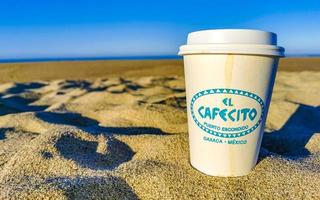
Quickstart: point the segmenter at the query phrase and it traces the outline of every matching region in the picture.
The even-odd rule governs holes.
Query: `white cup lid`
[[[266,55],[284,57],[284,49],[277,46],[277,36],[275,33],[262,31],[258,30],[242,29],[215,29],[213,30],[206,30],[193,32],[188,34],[187,44],[180,47],[179,55],[198,54],[212,54],[223,53],[246,54]]]
[[[214,30],[209,30],[199,31],[193,32],[188,35],[188,39],[187,44],[258,44],[273,45],[277,45],[277,36],[275,33],[256,30],[244,29],[218,29]]]

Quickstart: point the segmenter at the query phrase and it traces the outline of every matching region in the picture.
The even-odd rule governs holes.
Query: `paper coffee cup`
[[[277,36],[273,33],[255,30],[222,29],[193,32],[188,35],[187,45],[181,45],[179,55],[184,55],[184,61],[187,103],[188,123],[190,154],[190,162],[193,167],[206,174],[216,176],[240,176],[247,175],[256,165],[259,152],[276,73],[279,57],[284,57],[284,49],[277,46]]]

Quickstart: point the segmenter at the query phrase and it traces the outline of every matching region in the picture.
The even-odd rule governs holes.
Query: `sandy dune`
[[[4,83],[0,85],[0,199],[41,199],[45,198],[60,199],[211,199],[215,198],[238,199],[320,199],[320,72],[279,72],[277,79],[258,165],[250,175],[238,178],[220,178],[207,176],[193,169],[188,163],[188,143],[187,138],[184,81],[181,76],[171,76],[124,78],[114,78],[82,80],[59,80],[18,83]]]

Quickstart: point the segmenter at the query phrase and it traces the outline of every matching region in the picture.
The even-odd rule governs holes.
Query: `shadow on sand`
[[[71,200],[76,199],[119,199],[137,200],[138,198],[131,187],[126,183],[126,181],[119,177],[110,176],[108,177],[79,177],[72,179],[65,177],[54,178],[46,180],[46,184],[51,184],[63,191],[67,198]]]
[[[70,135],[64,135],[56,142],[55,146],[62,156],[68,159],[72,159],[80,165],[94,170],[112,170],[119,166],[119,165],[132,159],[134,153],[129,146],[122,142],[112,137],[108,137],[106,143],[106,149],[104,153],[97,152],[98,148],[98,142],[90,141],[83,140]]]
[[[10,88],[6,91],[6,93],[13,94],[17,94],[22,93],[28,90],[32,89],[36,89],[46,86],[46,84],[42,83],[34,82],[30,82],[32,83],[16,83],[14,87]]]
[[[282,128],[278,130],[269,133],[265,133],[262,143],[262,147],[266,149],[271,152],[275,153],[288,158],[294,160],[306,157],[310,155],[310,153],[305,147],[309,140],[313,135],[315,133],[320,132],[320,107],[315,107],[304,105],[299,105],[298,109],[295,112],[288,120]],[[267,155],[260,154],[261,159]]]
[[[163,135],[167,134],[160,129],[151,127],[103,127],[99,126],[99,122],[93,119],[86,117],[82,116],[81,114],[69,112],[51,112],[43,111],[49,106],[41,106],[29,105],[33,102],[37,101],[38,99],[32,92],[28,95],[24,95],[29,92],[28,90],[34,89],[38,89],[47,85],[43,83],[32,82],[34,83],[17,83],[14,87],[10,88],[4,93],[0,93],[0,116],[3,115],[15,113],[30,112],[35,112],[37,117],[49,123],[59,124],[64,125],[70,125],[75,126],[85,131],[92,133],[96,133],[96,132],[109,134],[132,135],[146,134]],[[84,81],[66,81],[61,85],[62,89],[75,88],[81,88],[85,89],[89,91],[94,91],[103,90],[106,88],[90,88],[90,82]],[[10,94],[10,97],[5,95]]]
[[[54,112],[37,112],[36,115],[40,119],[49,123],[65,125],[70,125],[75,126],[80,129],[88,132],[92,134],[101,133],[108,135],[116,134],[117,135],[140,135],[144,134],[159,135],[167,135],[167,133],[163,132],[161,129],[152,127],[104,127],[100,126],[98,121],[81,115],[82,114],[67,112],[60,113]]]
[[[167,135],[161,129],[149,127],[100,127],[98,121],[85,117],[77,113],[65,113],[43,112],[37,112],[36,116],[44,121],[51,123],[76,126],[78,128],[85,131],[90,134],[95,135],[103,134],[106,140],[100,144],[96,141],[89,141],[73,135],[64,135],[56,141],[55,147],[64,158],[73,160],[74,161],[81,166],[87,168],[94,170],[112,170],[114,169],[123,163],[130,161],[134,155],[133,150],[128,145],[112,136],[115,135],[139,135],[143,134],[162,135]],[[99,145],[103,145],[105,148],[104,152],[99,152]],[[50,160],[50,155],[46,152],[44,152],[43,157]]]
[[[35,93],[33,93],[27,90],[33,89],[37,89],[46,86],[46,84],[33,82],[35,83],[17,83],[14,87],[10,88],[4,93],[0,93],[0,116],[8,114],[34,111],[40,111],[44,110],[48,107],[46,106],[41,106],[29,105],[32,103],[38,100],[38,98]],[[8,95],[10,96],[5,96]]]
[[[2,140],[6,139],[6,132],[9,131],[14,131],[14,129],[12,128],[0,128],[0,140]]]
[[[89,133],[94,135],[103,134],[106,141],[90,141],[70,134],[61,136],[54,145],[62,157],[72,160],[80,166],[94,170],[113,170],[123,163],[130,161],[134,155],[133,150],[125,143],[112,136],[115,135],[139,135],[143,134],[162,135],[168,135],[160,129],[152,127],[102,127],[97,120],[89,118],[77,113],[67,112],[54,112],[44,111],[48,106],[35,106],[30,104],[38,100],[37,95],[28,89],[42,88],[46,84],[36,83],[28,84],[17,84],[12,88],[8,89],[5,93],[0,93],[0,116],[13,113],[32,112],[40,119],[48,123],[74,126]],[[59,177],[47,180],[48,184],[52,184],[63,190],[68,199],[139,199],[123,178],[109,176],[111,177],[78,177],[73,179],[66,177]],[[101,91],[106,89],[106,87],[95,88],[91,88],[89,82],[69,81],[62,86],[63,89],[78,87],[86,89],[89,91]],[[54,155],[47,151],[40,153],[44,159],[52,159]],[[0,129],[0,140],[5,139],[7,129]],[[132,90],[139,88],[134,85],[130,86]],[[104,145],[104,149],[101,152],[100,145]]]

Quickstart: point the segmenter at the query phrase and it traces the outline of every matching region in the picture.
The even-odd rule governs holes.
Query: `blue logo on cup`
[[[265,109],[263,100],[257,95],[250,92],[237,89],[216,88],[214,89],[209,89],[198,92],[192,97],[190,106],[192,118],[198,127],[207,133],[218,137],[227,138],[235,138],[244,136],[252,132],[261,124]]]

